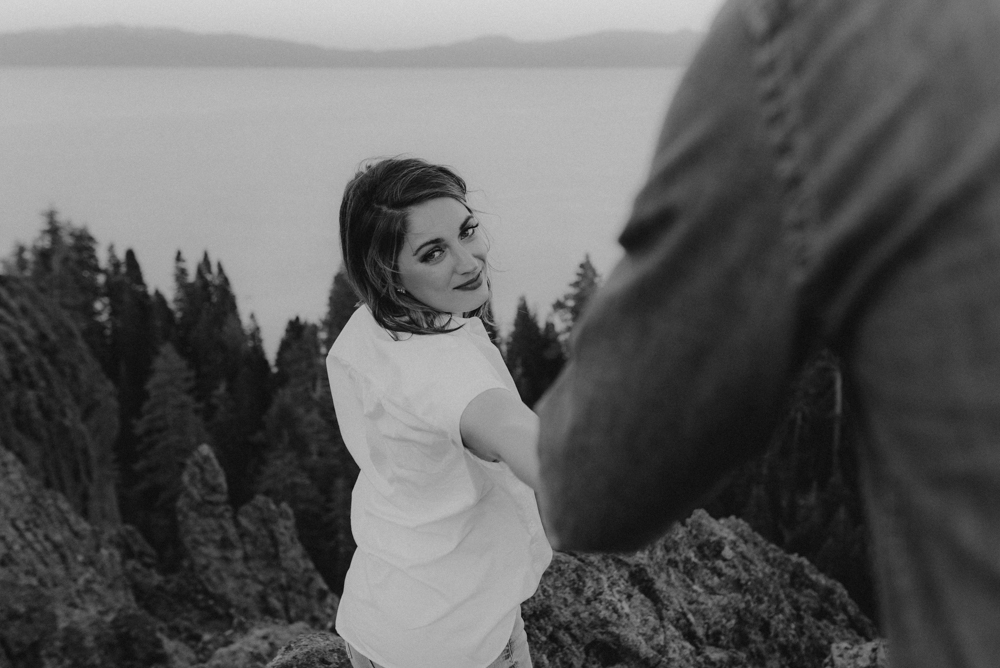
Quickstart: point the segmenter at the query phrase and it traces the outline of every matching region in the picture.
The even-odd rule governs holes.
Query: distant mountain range
[[[489,36],[448,45],[383,51],[334,49],[288,41],[231,34],[201,34],[172,29],[108,26],[104,27],[82,27],[0,34],[0,67],[416,67],[666,67],[686,65],[702,37],[700,33],[684,30],[667,34],[637,31],[611,31],[553,41],[523,42],[500,36]]]

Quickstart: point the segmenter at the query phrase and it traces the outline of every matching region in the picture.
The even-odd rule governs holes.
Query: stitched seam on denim
[[[782,208],[782,222],[787,233],[787,240],[792,249],[796,268],[801,272],[809,262],[810,250],[806,243],[806,232],[815,226],[817,219],[817,206],[805,190],[808,141],[795,96],[793,65],[785,43],[788,38],[786,33],[797,12],[805,2],[801,0],[748,0],[742,6],[744,16],[757,45],[751,58],[757,77],[758,101],[768,136],[775,154],[775,172],[784,192],[784,202]]]

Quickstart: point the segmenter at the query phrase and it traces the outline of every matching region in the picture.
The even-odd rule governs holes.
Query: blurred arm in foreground
[[[552,544],[560,549],[625,550],[648,543],[702,502],[728,471],[762,450],[781,416],[790,382],[811,350],[828,345],[842,357],[847,386],[866,436],[861,463],[888,634],[899,666],[1000,665],[1000,70],[1000,5],[989,0],[731,0],[723,9],[674,97],[646,185],[620,238],[626,254],[594,299],[574,335],[570,364],[540,403],[541,506]]]

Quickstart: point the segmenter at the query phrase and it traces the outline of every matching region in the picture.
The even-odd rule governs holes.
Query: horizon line
[[[1,31],[0,37],[38,33],[54,33],[84,30],[97,30],[116,29],[140,31],[181,33],[206,37],[241,37],[313,47],[328,50],[354,52],[358,51],[380,53],[455,46],[483,40],[500,39],[520,44],[540,44],[558,42],[606,34],[641,34],[665,36],[688,33],[694,35],[703,35],[705,32],[689,28],[680,28],[670,31],[642,29],[612,28],[598,30],[566,36],[541,39],[524,39],[498,33],[488,33],[446,42],[429,43],[419,46],[397,47],[354,47],[328,46],[310,41],[300,41],[296,39],[232,31],[206,31],[170,26],[162,26],[116,23],[103,23],[99,24],[77,24],[52,27],[43,27]]]

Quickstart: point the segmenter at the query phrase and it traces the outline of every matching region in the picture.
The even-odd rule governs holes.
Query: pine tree
[[[217,263],[214,272],[207,251],[196,269],[194,279],[184,283],[187,272],[179,253],[174,275],[177,281],[175,299],[175,340],[178,351],[188,362],[196,374],[195,398],[211,412],[211,398],[216,389],[224,382],[231,385],[235,379],[246,344],[246,335],[242,326],[234,294],[221,263]]]
[[[93,354],[103,366],[106,362],[106,302],[103,289],[104,275],[97,258],[96,241],[85,227],[77,227],[69,221],[60,220],[57,210],[51,209],[44,213],[45,227],[26,253],[23,248],[17,251],[13,262],[7,263],[32,282],[35,288],[55,301],[73,320]]]
[[[127,250],[124,261],[120,261],[112,245],[108,251],[105,288],[108,310],[108,345],[104,371],[118,388],[120,430],[115,449],[120,475],[120,502],[126,521],[135,524],[138,520],[132,514],[136,507],[132,495],[136,482],[134,471],[138,440],[133,428],[147,398],[145,388],[152,370],[152,362],[159,345],[154,318],[153,301],[149,294],[138,262],[132,250]]]
[[[174,268],[174,278],[175,290],[173,304],[173,310],[176,314],[188,312],[187,303],[189,280],[189,273],[187,269],[186,261],[181,251],[179,250],[175,253]]]
[[[166,298],[159,290],[154,290],[152,297],[152,302],[153,338],[158,347],[167,342],[175,343],[176,337],[176,320],[174,312]]]
[[[355,546],[349,529],[350,493],[358,473],[340,437],[325,369],[319,326],[296,317],[288,323],[276,357],[275,381],[277,392],[265,419],[266,447],[265,461],[257,480],[255,489],[279,501],[287,502],[294,511],[302,542],[320,572],[335,592],[342,591],[344,576]]]
[[[178,252],[175,258],[175,291],[172,323],[164,309],[162,318],[180,354],[191,366],[195,375],[195,399],[204,407],[206,424],[212,437],[219,462],[226,475],[231,503],[238,505],[250,499],[264,453],[263,420],[271,400],[273,389],[270,366],[265,355],[258,325],[251,314],[249,329],[242,327],[235,295],[221,262],[217,262],[214,269],[207,251],[191,277],[182,254]]]
[[[564,364],[565,360],[558,336],[551,321],[547,321],[544,327],[540,327],[536,315],[527,304],[525,297],[520,296],[512,329],[505,342],[505,360],[517,387],[522,401],[529,406],[533,406],[555,379]]]
[[[246,346],[241,357],[238,370],[232,384],[225,382],[218,386],[212,396],[212,417],[209,427],[219,462],[227,477],[230,501],[236,508],[250,500],[254,494],[255,480],[263,463],[266,446],[264,434],[264,419],[272,400],[274,383],[272,369],[266,357],[256,320],[251,315],[251,327],[247,333]]]
[[[29,276],[30,270],[30,262],[27,248],[23,243],[17,242],[10,258],[3,258],[0,262],[0,273],[5,275],[25,278]]]
[[[181,476],[186,461],[198,445],[207,442],[208,435],[199,412],[199,407],[193,396],[194,378],[192,371],[170,343],[166,343],[160,349],[153,363],[152,374],[146,388],[148,397],[142,408],[141,416],[134,428],[139,440],[135,472],[138,478],[136,488],[146,520],[140,527],[168,564],[176,555],[175,549],[177,531],[175,506],[180,490]]]
[[[590,260],[588,253],[578,267],[575,280],[570,284],[570,290],[553,304],[553,313],[559,324],[558,330],[562,343],[566,344],[572,330],[583,314],[589,301],[600,284],[600,277]]]
[[[256,491],[280,502],[288,503],[294,512],[300,540],[321,574],[329,581],[335,577],[337,566],[337,529],[336,516],[328,513],[336,472],[337,461],[333,443],[334,435],[313,406],[303,406],[288,387],[277,392],[265,420],[265,429],[267,448],[264,462],[256,483]]]
[[[259,329],[255,317],[251,314],[249,328],[246,333],[246,342],[235,378],[231,384],[225,382],[217,388],[212,399],[214,410],[210,428],[220,463],[226,473],[231,504],[237,507],[250,500],[254,493],[254,481],[263,462],[265,448],[264,419],[272,400],[274,381],[271,366],[266,357]]]
[[[825,573],[841,582],[866,614],[877,615],[877,598],[869,562],[867,528],[858,478],[857,445],[858,434],[852,414],[845,402],[839,361],[830,351],[822,351],[805,364],[802,376],[795,382],[790,410],[765,453],[735,472],[730,481],[705,508],[716,517],[735,515],[743,519],[759,533],[787,551],[805,556]]]
[[[284,388],[292,393],[296,400],[303,402],[315,402],[321,398],[317,396],[319,388],[319,376],[325,373],[318,326],[296,317],[287,323],[285,332],[276,354],[275,363],[276,370],[275,377],[277,386]]]
[[[327,311],[322,324],[322,341],[325,351],[329,349],[357,307],[359,298],[350,283],[343,268],[335,273],[328,297]]]

